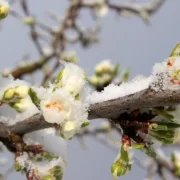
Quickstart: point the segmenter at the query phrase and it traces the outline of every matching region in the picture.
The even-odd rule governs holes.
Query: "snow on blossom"
[[[85,84],[85,76],[83,70],[76,65],[71,63],[65,63],[65,67],[64,69],[60,75],[58,85],[62,87],[71,93],[75,96],[79,94],[84,86]]]
[[[155,90],[157,91],[161,89],[161,90],[166,89],[171,89],[176,90],[174,89],[179,89],[180,81],[180,57],[169,57],[169,58],[164,61],[165,62],[155,64],[153,68],[153,73],[152,71],[153,77],[152,82],[150,86]]]
[[[39,88],[35,87],[31,87],[36,94],[40,101],[40,110],[43,115],[45,120],[49,123],[55,123],[60,125],[60,134],[63,138],[68,139],[72,138],[73,135],[77,133],[80,129],[83,123],[87,121],[88,115],[87,111],[88,109],[88,104],[84,102],[85,97],[88,91],[86,91],[84,86],[85,84],[84,72],[75,64],[65,63],[65,67],[63,71],[59,74],[57,79],[54,84],[50,84],[48,88],[41,87]]]

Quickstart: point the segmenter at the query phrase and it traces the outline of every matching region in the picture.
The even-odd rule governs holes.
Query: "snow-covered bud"
[[[12,88],[7,89],[4,93],[3,98],[3,100],[8,101],[13,99],[15,94],[15,90]]]
[[[77,126],[76,122],[72,121],[68,121],[64,123],[61,130],[61,133],[65,139],[69,139],[73,137],[73,136],[76,132],[77,128]]]
[[[9,12],[9,6],[7,1],[5,0],[0,0],[0,19],[4,19],[8,14]]]
[[[15,95],[19,98],[23,98],[27,97],[29,89],[29,87],[25,86],[17,86],[15,89]]]

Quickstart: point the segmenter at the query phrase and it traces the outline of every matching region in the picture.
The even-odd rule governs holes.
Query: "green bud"
[[[15,160],[14,167],[16,170],[17,171],[21,171],[22,170],[22,166],[16,161]]]
[[[26,86],[17,86],[15,89],[15,95],[19,98],[25,98],[28,94],[29,88]]]
[[[9,7],[7,6],[0,6],[0,19],[4,19],[8,14],[9,10]]]
[[[28,25],[32,25],[35,24],[35,19],[32,17],[24,17],[22,20],[24,24]]]
[[[118,163],[114,163],[111,167],[111,172],[114,177],[118,177],[124,174],[124,168],[125,167],[121,166],[122,165]]]
[[[98,86],[99,82],[99,78],[95,75],[91,77],[89,77],[91,78],[87,80],[93,85],[96,86]]]
[[[14,89],[10,88],[4,92],[3,100],[4,99],[5,100],[12,100],[14,97],[15,93]]]

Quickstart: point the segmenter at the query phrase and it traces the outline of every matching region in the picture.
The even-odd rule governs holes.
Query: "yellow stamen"
[[[53,103],[46,104],[46,108],[51,108],[56,109],[60,111],[62,110],[62,105],[61,104],[56,102],[51,102]]]

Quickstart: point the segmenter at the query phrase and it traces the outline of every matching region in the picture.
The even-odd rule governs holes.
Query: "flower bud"
[[[26,86],[19,86],[15,88],[15,93],[17,97],[21,98],[25,98],[28,94],[29,88]]]
[[[15,160],[14,167],[16,170],[17,171],[21,171],[22,170],[22,166],[16,161]]]
[[[89,80],[92,85],[97,86],[99,84],[99,80],[97,76],[92,76]]]
[[[10,88],[8,89],[4,92],[4,94],[3,99],[6,100],[12,100],[14,97],[15,93],[14,89]]]
[[[0,19],[4,19],[8,14],[9,10],[9,7],[6,5],[2,5],[4,6],[0,6]]]
[[[68,121],[63,124],[61,134],[63,134],[63,135],[65,139],[69,139],[72,138],[72,137],[75,133],[77,128],[76,123],[77,122],[72,121]]]
[[[122,165],[118,163],[114,163],[111,167],[111,172],[113,176],[114,177],[118,177],[122,175],[123,175],[124,170],[122,166],[120,166]]]
[[[18,102],[15,103],[15,105],[14,103],[12,107],[18,112],[20,113],[24,112],[31,106],[31,102],[30,99],[26,99],[28,98],[24,99],[23,99]]]

